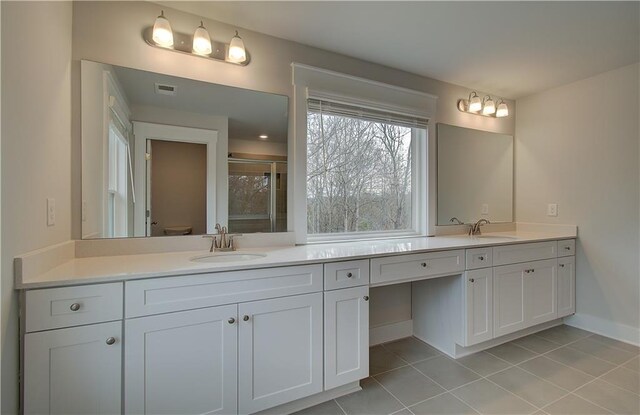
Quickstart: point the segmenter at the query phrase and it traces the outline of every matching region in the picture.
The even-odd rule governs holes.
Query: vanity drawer
[[[498,266],[508,264],[556,258],[557,256],[557,241],[549,241],[547,242],[540,242],[534,243],[497,246],[493,248],[493,265]]]
[[[490,247],[486,247],[481,248],[467,249],[466,252],[466,269],[469,270],[491,267],[493,264],[493,249]]]
[[[465,267],[464,260],[464,250],[454,250],[450,251],[446,251],[418,254],[402,255],[380,258],[371,259],[371,283],[375,284],[392,283],[405,280],[416,280],[450,274],[453,275],[459,272],[463,272]]]
[[[30,332],[89,324],[123,319],[123,283],[111,283],[103,284],[31,290],[27,291],[25,295],[25,332]]]
[[[324,290],[330,290],[339,289],[365,285],[369,285],[369,260],[365,259],[363,260],[346,261],[333,263],[328,263],[324,265]]]
[[[575,255],[575,239],[569,239],[565,240],[561,240],[557,242],[558,246],[558,257],[562,257]]]
[[[323,271],[322,264],[314,265],[260,269],[192,275],[131,281],[125,282],[125,316],[128,318],[207,307],[219,305],[323,291]]]

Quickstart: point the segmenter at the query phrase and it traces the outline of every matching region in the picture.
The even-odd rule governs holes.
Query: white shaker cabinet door
[[[494,338],[520,330],[526,327],[527,323],[526,321],[525,302],[524,264],[510,265],[495,267],[493,271],[493,298]]]
[[[125,320],[125,413],[130,414],[233,414],[237,412],[237,305],[229,305]]]
[[[489,340],[493,338],[493,277],[491,268],[485,268],[466,272],[465,293],[465,330],[466,336],[464,346],[469,346]]]
[[[122,322],[112,322],[84,326],[25,334],[24,382],[24,414],[62,414],[66,415],[113,414],[121,414]]]
[[[526,312],[525,316],[528,327],[556,319],[558,315],[557,310],[557,259],[531,262],[528,267],[524,270],[525,280],[525,294]]]
[[[238,392],[239,410],[241,414],[253,413],[314,394],[322,391],[323,368],[322,370],[323,293],[308,294],[239,304],[239,388]]]
[[[575,313],[575,256],[568,256],[570,257],[558,258],[558,317],[564,317]]]
[[[327,390],[353,382],[368,377],[369,347],[369,290],[367,286],[324,292],[324,385]]]

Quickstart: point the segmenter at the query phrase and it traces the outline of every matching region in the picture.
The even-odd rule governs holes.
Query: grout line
[[[373,380],[377,383],[395,399],[399,402],[402,407],[403,408],[399,410],[394,412],[399,412],[405,409],[409,410],[408,409],[408,407],[398,398],[390,391],[379,381],[377,379],[373,378]]]
[[[339,403],[337,399],[333,399],[336,404],[343,413],[344,415],[348,415],[346,411]]]

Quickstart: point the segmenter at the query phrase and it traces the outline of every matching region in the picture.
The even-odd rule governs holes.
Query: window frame
[[[323,69],[297,63],[293,63],[293,132],[289,144],[289,158],[294,161],[289,165],[291,169],[289,188],[290,193],[288,215],[289,228],[293,228],[296,244],[323,243],[341,241],[352,241],[425,236],[433,234],[435,219],[435,129],[433,121],[436,113],[437,96],[426,93]],[[319,99],[368,108],[375,110],[414,116],[429,119],[424,140],[415,140],[417,146],[412,168],[412,185],[418,191],[412,191],[413,205],[412,213],[414,228],[408,231],[354,232],[311,235],[307,233],[307,102],[308,98]]]

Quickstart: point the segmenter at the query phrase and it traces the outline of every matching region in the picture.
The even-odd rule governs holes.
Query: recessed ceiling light
[[[264,140],[268,139],[268,135],[264,134],[260,135],[259,134],[259,138],[263,140]]]

